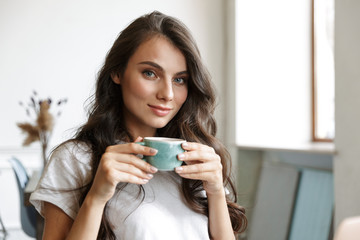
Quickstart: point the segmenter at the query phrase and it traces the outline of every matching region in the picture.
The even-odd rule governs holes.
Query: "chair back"
[[[32,206],[25,206],[24,203],[24,192],[27,182],[28,184],[29,178],[27,173],[22,163],[17,159],[13,157],[13,158],[9,159],[9,161],[15,174],[19,191],[20,207],[21,223],[23,231],[29,236],[35,238],[36,236],[36,211],[34,207]]]
[[[8,233],[5,227],[1,218],[1,215],[0,218],[0,228],[1,226],[0,232],[2,232],[3,236],[2,235],[2,239],[6,239],[6,238],[8,234]]]
[[[23,194],[23,192],[29,179],[27,172],[23,165],[19,160],[15,158],[11,158],[9,161],[15,174],[17,182],[20,191],[21,190]]]

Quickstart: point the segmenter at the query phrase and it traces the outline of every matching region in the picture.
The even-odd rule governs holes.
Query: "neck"
[[[131,136],[134,140],[138,138],[139,137],[153,137],[157,135],[156,130],[158,129],[141,129],[141,131],[135,131],[129,130],[129,132]]]

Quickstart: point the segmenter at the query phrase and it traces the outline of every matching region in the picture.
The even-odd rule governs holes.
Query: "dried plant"
[[[25,122],[23,123],[17,123],[17,126],[27,135],[23,143],[24,146],[29,146],[32,142],[40,141],[42,149],[43,164],[46,165],[46,153],[47,149],[52,133],[55,122],[55,119],[52,113],[50,111],[52,104],[52,98],[40,99],[36,91],[33,91],[32,97],[30,95],[30,101],[26,104],[20,101],[19,104],[24,107],[27,115],[34,123]],[[61,114],[60,108],[66,103],[67,103],[67,99],[65,98],[57,101],[56,106],[59,109],[55,116],[55,117],[59,117]]]

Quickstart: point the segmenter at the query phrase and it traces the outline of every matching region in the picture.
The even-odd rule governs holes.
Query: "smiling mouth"
[[[163,117],[169,114],[172,109],[173,108],[161,107],[163,106],[148,105],[153,113],[158,116],[161,117]]]

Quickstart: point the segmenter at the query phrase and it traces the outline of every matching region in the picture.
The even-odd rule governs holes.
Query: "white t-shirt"
[[[117,191],[108,203],[108,214],[110,223],[113,227],[114,232],[117,238],[123,240],[198,240],[209,239],[208,228],[208,219],[205,215],[197,213],[190,209],[183,201],[180,188],[181,178],[173,171],[165,172],[160,171],[154,174],[154,176],[147,184],[143,185],[143,192],[138,185],[132,184],[127,184],[121,191]],[[67,143],[55,151],[45,169],[42,177],[35,191],[31,196],[30,201],[43,216],[43,202],[49,202],[57,206],[74,220],[80,207],[78,203],[84,185],[90,182],[91,178],[90,154],[87,145],[81,144]]]

